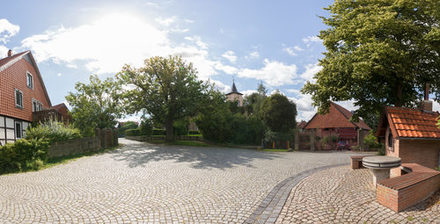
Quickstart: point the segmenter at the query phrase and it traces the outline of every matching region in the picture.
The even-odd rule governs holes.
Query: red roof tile
[[[393,133],[397,133],[398,137],[411,138],[440,138],[440,130],[437,125],[437,122],[440,115],[438,112],[431,112],[423,111],[419,109],[404,108],[398,107],[386,107],[386,115],[391,128],[393,129]]]
[[[328,128],[359,128],[369,130],[371,129],[364,121],[360,119],[359,122],[353,122],[350,120],[353,114],[349,111],[341,106],[335,103],[331,102],[330,105],[329,113],[325,114],[315,114],[313,118],[309,121],[305,127],[305,129],[314,129],[319,128],[317,129]]]

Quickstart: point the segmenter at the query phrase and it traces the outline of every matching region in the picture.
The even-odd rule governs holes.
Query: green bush
[[[134,129],[138,128],[138,124],[136,122],[132,121],[126,121],[128,122],[121,123],[119,124],[118,129],[118,135],[119,137],[123,137],[125,135],[125,131],[129,129]]]
[[[377,139],[374,134],[372,130],[371,129],[369,133],[364,139],[364,147],[368,149],[380,149],[381,145],[382,144],[378,143]]]
[[[141,134],[141,133],[140,129],[129,129],[125,131],[125,135],[128,136],[140,136]]]
[[[47,139],[51,143],[68,140],[80,138],[82,137],[79,129],[73,128],[62,123],[54,121],[47,121],[49,122],[39,124],[26,130],[26,139]]]
[[[143,135],[150,136],[152,134],[153,126],[153,122],[149,119],[145,119],[147,120],[142,121],[139,127],[140,131],[140,134]]]
[[[192,130],[188,131],[188,134],[191,135],[200,135],[201,134],[200,131],[195,130],[197,131],[195,131]]]
[[[152,135],[166,135],[166,130],[164,129],[153,129],[152,131]]]
[[[32,139],[20,139],[13,143],[9,143],[4,146],[0,147],[0,173],[4,173],[17,171],[30,170],[37,170],[43,166],[47,158],[47,150],[49,146],[49,141],[44,138],[34,138]]]
[[[180,136],[189,134],[188,133],[188,128],[189,122],[186,120],[176,120],[173,125],[174,135]]]

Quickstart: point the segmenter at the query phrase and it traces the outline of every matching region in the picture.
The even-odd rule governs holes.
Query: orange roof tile
[[[437,125],[437,122],[440,115],[438,112],[431,112],[423,111],[419,109],[404,108],[398,107],[386,107],[385,112],[392,131],[398,135],[398,137],[411,138],[440,138],[440,130]]]

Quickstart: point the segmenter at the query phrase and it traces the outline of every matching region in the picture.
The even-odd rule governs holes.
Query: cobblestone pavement
[[[0,223],[165,223],[243,223],[256,208],[277,183],[302,171],[317,167],[348,162],[350,153],[310,153],[304,152],[284,153],[262,152],[252,150],[225,148],[157,146],[126,140],[120,140],[126,145],[119,150],[99,155],[81,158],[72,162],[36,172],[0,176]]]
[[[397,213],[381,205],[375,201],[375,193],[373,190],[372,177],[367,169],[351,170],[348,166],[344,166],[317,172],[304,179],[292,189],[291,193],[276,222],[277,223],[440,223],[440,194],[437,194],[434,198],[404,211]]]

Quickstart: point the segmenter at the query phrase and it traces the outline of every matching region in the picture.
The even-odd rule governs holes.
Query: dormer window
[[[21,91],[17,89],[15,89],[15,106],[22,109],[23,107],[23,95],[22,91]]]
[[[27,84],[28,88],[33,89],[34,84],[33,79],[33,77],[31,73],[30,75],[29,71],[26,76],[27,78]]]

